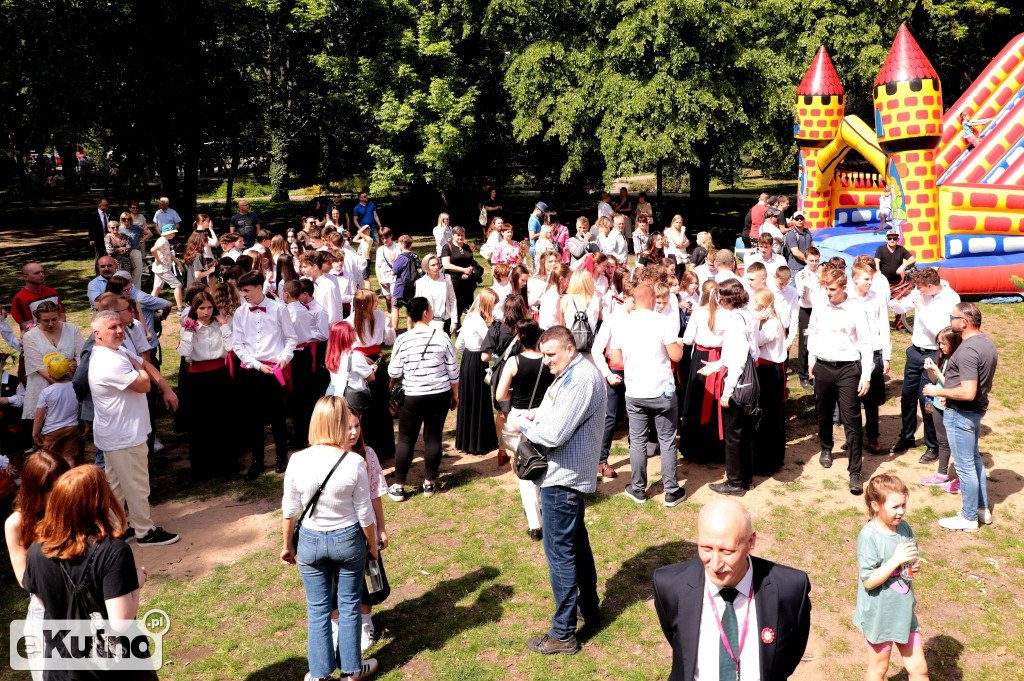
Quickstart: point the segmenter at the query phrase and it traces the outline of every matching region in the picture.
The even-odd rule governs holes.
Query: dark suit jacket
[[[785,680],[793,673],[803,655],[809,635],[811,603],[809,597],[810,585],[807,573],[752,556],[754,599],[756,605],[757,627],[756,632],[760,646],[760,672],[762,681]],[[655,605],[663,631],[673,650],[673,664],[669,681],[688,681],[693,678],[696,665],[701,614],[705,588],[704,565],[698,558],[660,568],[654,572],[653,579]],[[761,635],[765,627],[774,631],[774,641],[766,644]]]
[[[93,242],[98,246],[101,253],[105,253],[104,246],[104,239],[108,232],[107,226],[101,219],[97,208],[93,205],[89,210],[86,216],[86,224],[88,228],[87,232],[89,236],[89,240]],[[115,214],[110,210],[107,211],[108,220],[118,220],[120,213]]]

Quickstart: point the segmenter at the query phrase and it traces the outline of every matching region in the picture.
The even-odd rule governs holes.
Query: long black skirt
[[[188,375],[183,387],[179,381],[180,405],[178,412],[183,415],[182,424],[188,435],[190,474],[194,480],[233,474],[237,469],[238,445],[231,439],[231,429],[222,423],[211,421],[211,414],[216,413],[222,406],[236,403],[235,385],[228,368],[224,366],[215,370],[191,373],[186,369],[182,376]]]
[[[760,390],[759,404],[761,412],[754,438],[754,474],[760,476],[771,476],[784,465],[786,439],[785,434],[784,409],[786,389],[785,376],[785,365],[779,364],[759,363],[756,368]]]
[[[373,448],[380,461],[394,459],[395,449],[394,422],[389,409],[389,386],[388,365],[386,360],[380,353],[366,357],[371,362],[379,361],[375,374],[375,379],[369,383],[370,393],[370,407],[362,416],[362,426],[364,438],[367,445]]]
[[[487,366],[481,359],[481,351],[464,350],[462,357],[459,386],[459,402],[457,416],[456,439],[456,450],[471,454],[485,454],[497,448],[498,443],[490,397],[490,389],[484,381],[484,373]]]
[[[724,442],[721,436],[719,423],[720,413],[719,401],[707,389],[709,378],[698,374],[698,370],[704,367],[704,361],[709,359],[709,352],[694,346],[692,353],[684,403],[682,411],[682,425],[680,441],[680,454],[689,461],[700,463],[723,463],[725,459]],[[706,412],[707,422],[702,423]],[[704,401],[708,402],[706,410]]]

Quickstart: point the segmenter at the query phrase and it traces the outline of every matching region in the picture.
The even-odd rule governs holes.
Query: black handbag
[[[513,460],[513,465],[516,476],[523,480],[535,480],[541,477],[546,473],[548,465],[547,460],[547,447],[531,443],[524,435],[515,449]],[[538,388],[541,374],[544,369],[541,365],[529,403],[531,408]]]
[[[351,374],[353,363],[353,350],[348,353],[347,371],[345,386],[343,392],[343,397],[346,403],[351,409],[361,412],[370,408],[370,403],[371,395],[369,390],[358,390],[349,387],[349,378]]]
[[[309,502],[300,514],[295,524],[292,535],[292,545],[295,549],[297,554],[299,540],[299,536],[301,524],[304,518],[313,513],[320,497],[328,481],[348,453],[345,450],[331,469]]]

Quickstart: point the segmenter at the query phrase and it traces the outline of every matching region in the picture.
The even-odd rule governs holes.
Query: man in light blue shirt
[[[594,365],[578,352],[571,332],[565,326],[554,326],[541,336],[539,343],[545,364],[556,377],[545,393],[543,402],[531,419],[510,420],[510,426],[522,430],[525,438],[546,452],[548,469],[539,481],[543,523],[543,541],[556,609],[549,632],[543,636],[527,640],[529,649],[540,654],[573,654],[580,649],[575,635],[577,628],[577,606],[587,625],[593,628],[599,625],[600,617],[596,587],[596,570],[585,522],[585,494],[596,491],[597,472],[603,436],[606,401],[604,380]]]
[[[528,220],[529,251],[531,262],[536,270],[536,264],[534,260],[535,248],[535,242],[539,237],[542,225],[542,219],[544,215],[548,210],[547,204],[542,201],[536,204]]]

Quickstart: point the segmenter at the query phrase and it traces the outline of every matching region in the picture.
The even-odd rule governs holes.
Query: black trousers
[[[445,419],[451,403],[451,390],[428,395],[406,396],[399,410],[398,421],[398,439],[395,455],[395,484],[404,484],[414,457],[414,447],[422,426],[424,443],[425,480],[436,481],[442,458],[441,440]]]
[[[607,463],[614,432],[620,413],[624,412],[625,406],[625,381],[614,387],[605,380],[606,400],[606,413],[601,454],[598,463]],[[625,373],[621,370],[611,369],[612,373],[622,378]]]
[[[885,385],[884,381],[882,351],[878,350],[873,352],[873,366],[870,381],[870,387],[868,393],[861,400],[864,406],[864,414],[865,434],[869,440],[879,438],[879,407],[886,401]]]
[[[247,437],[246,445],[251,453],[251,464],[260,468],[264,466],[265,451],[264,442],[264,427],[269,421],[273,436],[276,458],[281,461],[287,460],[286,388],[281,385],[274,374],[266,374],[254,369],[240,369],[235,373],[240,399],[245,402],[251,399],[251,404],[239,411],[243,415],[242,431]]]
[[[749,415],[741,408],[730,402],[730,406],[722,408],[722,418],[724,442],[726,475],[728,484],[748,490],[752,482],[754,454],[754,436],[757,419]]]
[[[296,448],[304,448],[308,442],[308,435],[312,412],[316,402],[324,393],[316,393],[314,368],[311,350],[307,347],[295,349],[291,365],[293,390],[289,396],[290,408],[294,431],[294,443]]]
[[[798,350],[797,373],[801,381],[808,379],[808,361],[807,338],[805,332],[808,326],[811,313],[811,308],[800,307],[798,321]]]
[[[823,450],[831,450],[834,445],[832,432],[833,428],[833,414],[838,401],[840,419],[845,431],[849,457],[848,472],[860,474],[862,462],[862,427],[859,398],[857,394],[860,377],[860,365],[859,361],[837,362],[828,362],[819,359],[814,366],[814,389],[819,441]]]
[[[905,370],[901,396],[901,404],[902,426],[900,437],[907,440],[914,439],[917,426],[917,413],[920,408],[924,429],[924,442],[926,447],[930,449],[937,449],[938,441],[932,417],[924,412],[924,405],[923,386],[928,382],[927,374],[924,368],[924,359],[929,358],[935,361],[938,355],[936,350],[924,350],[912,345],[907,348]]]
[[[785,366],[781,364],[758,363],[756,370],[760,386],[760,402],[761,414],[755,432],[755,460],[754,473],[763,476],[771,476],[783,466],[786,446],[784,412],[786,389],[786,379]]]

